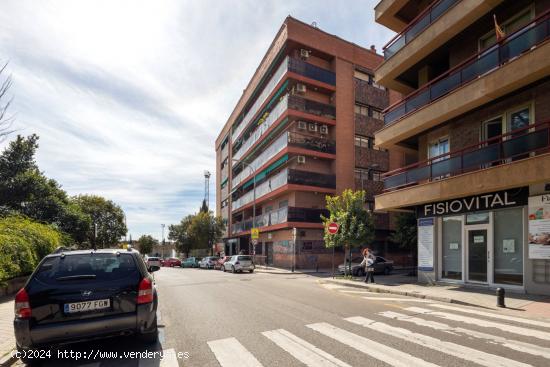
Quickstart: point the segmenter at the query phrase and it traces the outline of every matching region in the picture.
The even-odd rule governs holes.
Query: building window
[[[370,108],[370,116],[374,118],[379,120],[383,120],[383,116],[382,112],[373,108]]]
[[[355,137],[355,146],[359,147],[372,149],[374,145],[374,139],[368,137],[357,135]]]
[[[523,27],[534,19],[535,15],[535,10],[533,4],[522,11],[518,12],[515,16],[507,20],[503,21],[498,19],[500,27],[501,27],[505,34],[509,34]],[[480,51],[485,49],[495,44],[496,42],[496,35],[494,30],[492,30],[479,39],[479,43],[478,46]]]
[[[523,285],[523,208],[513,208],[515,209],[498,210],[494,212],[494,283],[502,284]]]
[[[369,116],[369,110],[368,106],[365,106],[356,104],[355,107],[355,113],[364,116]]]
[[[288,207],[288,200],[282,200],[284,201],[280,201],[279,204],[279,208],[280,208]]]
[[[456,217],[446,217],[442,218],[442,278],[457,280],[462,280],[462,216],[458,216]]]
[[[368,82],[370,81],[370,75],[366,73],[356,70],[355,69],[354,76],[354,77],[363,81]]]
[[[450,148],[449,139],[448,137],[443,137],[436,140],[429,144],[428,154],[428,158],[433,158],[441,156],[447,153],[449,153]],[[437,160],[445,159],[445,157],[441,157]]]

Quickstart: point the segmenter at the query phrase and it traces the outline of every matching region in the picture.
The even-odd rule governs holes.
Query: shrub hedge
[[[29,219],[17,216],[11,216],[0,218],[0,282],[16,277],[30,274],[43,257],[65,243],[65,236],[60,232],[50,226],[33,221]]]

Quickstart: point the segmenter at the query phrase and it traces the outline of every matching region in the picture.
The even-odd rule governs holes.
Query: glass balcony
[[[294,132],[288,132],[288,140],[289,146],[297,147],[305,149],[310,150],[326,153],[335,154],[336,152],[336,145],[334,140],[324,139],[317,136],[311,136]]]
[[[389,59],[397,52],[407,44],[411,42],[414,38],[453,6],[461,0],[441,0],[434,3],[434,4],[427,8],[416,17],[402,32],[397,35],[387,44],[383,47],[383,51],[385,60]]]
[[[258,228],[289,222],[321,223],[321,215],[328,217],[328,210],[324,209],[317,209],[293,207],[285,207],[275,210],[256,216],[253,224],[252,218],[236,223],[232,225],[232,234],[250,230],[254,225]]]
[[[325,69],[296,58],[289,58],[289,62],[288,71],[296,73],[315,80],[331,85],[336,85],[336,77],[334,72]]]
[[[336,188],[336,182],[335,175],[323,174],[312,172],[303,171],[285,168],[273,176],[267,178],[260,183],[257,183],[256,190],[256,199],[257,199],[287,184],[293,184],[329,188]],[[251,190],[232,202],[232,209],[236,210],[250,203],[254,200],[254,191]]]
[[[438,77],[392,106],[385,111],[384,120],[386,125],[391,123],[420,108],[433,102],[469,82],[484,75],[489,72],[501,67],[506,63],[548,39],[550,34],[550,15],[546,14],[519,30],[509,35],[498,43],[474,55],[455,67]]]
[[[550,122],[544,122],[513,131],[458,151],[452,152],[390,172],[384,175],[384,189],[388,191],[424,182],[442,179],[464,173],[483,169],[502,164],[527,158],[533,155],[550,152]]]

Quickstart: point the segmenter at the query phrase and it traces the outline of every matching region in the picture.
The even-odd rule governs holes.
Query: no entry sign
[[[328,232],[331,234],[336,234],[338,232],[339,226],[337,223],[333,222],[331,222],[328,226]]]

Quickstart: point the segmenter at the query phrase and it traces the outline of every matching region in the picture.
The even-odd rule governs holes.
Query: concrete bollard
[[[499,288],[496,289],[497,303],[497,307],[503,308],[507,307],[505,305],[505,291],[504,289],[499,287]]]

